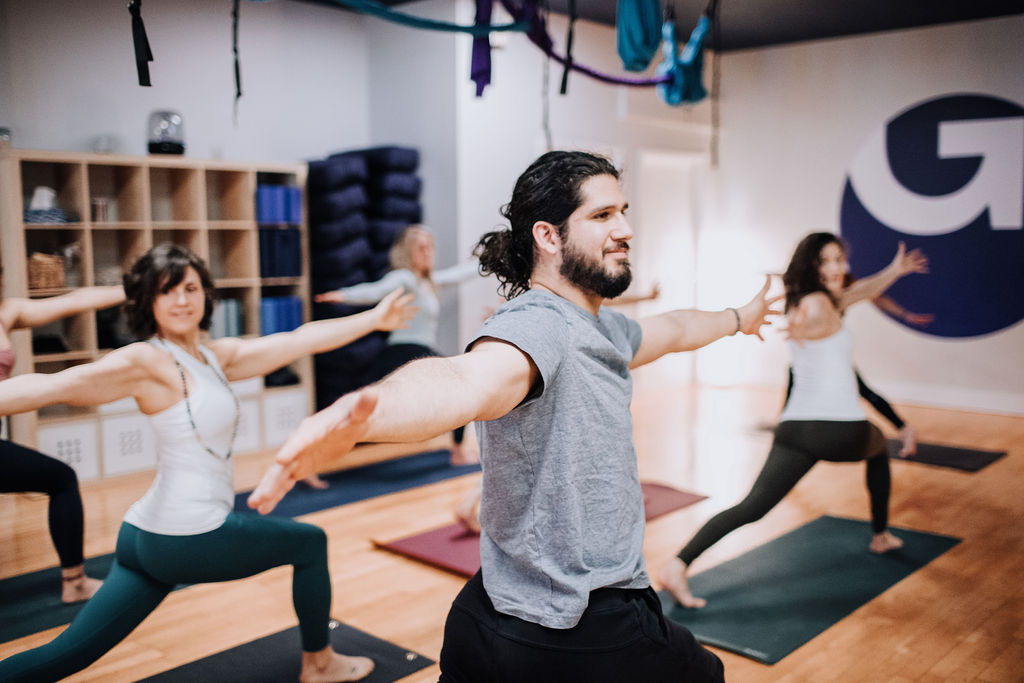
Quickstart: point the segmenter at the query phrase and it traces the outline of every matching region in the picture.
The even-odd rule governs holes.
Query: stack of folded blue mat
[[[420,153],[414,148],[386,146],[335,153],[322,160],[310,161],[308,176],[309,226],[312,268],[312,290],[314,294],[379,279],[390,269],[389,251],[399,233],[409,225],[422,221],[422,208],[419,200],[422,183],[417,173]],[[375,381],[369,372],[369,366],[386,345],[387,333],[374,333],[341,348],[315,357],[317,409],[327,406],[343,394]],[[363,311],[366,307],[342,304],[314,304],[313,319],[333,318]]]
[[[297,277],[301,275],[301,234],[298,226],[301,222],[302,208],[301,188],[295,186],[264,184],[258,184],[256,195],[256,212],[259,233],[260,276],[264,278]]]

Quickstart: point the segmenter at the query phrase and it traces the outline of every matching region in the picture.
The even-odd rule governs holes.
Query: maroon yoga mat
[[[479,536],[467,531],[460,523],[455,523],[388,542],[373,541],[377,547],[468,577],[480,570],[480,557]],[[643,481],[642,486],[646,520],[650,520],[708,498],[707,496],[681,491],[665,485]]]

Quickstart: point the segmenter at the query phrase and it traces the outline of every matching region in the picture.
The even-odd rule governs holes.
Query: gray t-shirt
[[[633,440],[630,408],[632,382],[629,365],[641,342],[640,325],[616,312],[602,307],[597,317],[557,295],[541,290],[530,290],[502,306],[484,325],[474,341],[488,337],[511,343],[531,358],[538,368],[541,380],[524,402],[500,419],[477,423],[483,472],[481,556],[484,587],[497,611],[548,627],[562,629],[574,627],[587,607],[590,591],[601,587],[644,588],[650,585],[643,554],[644,512]]]

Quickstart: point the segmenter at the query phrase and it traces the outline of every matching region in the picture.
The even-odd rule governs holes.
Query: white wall
[[[239,35],[243,96],[239,102],[237,127],[233,121],[234,77],[231,38],[231,2],[183,0],[144,3],[142,15],[155,60],[150,64],[152,87],[138,86],[127,3],[98,0],[62,0],[45,3],[0,0],[0,125],[11,128],[15,148],[90,151],[97,135],[111,136],[116,153],[146,154],[146,120],[153,109],[172,108],[183,113],[187,156],[239,160],[284,161],[320,157],[326,151],[361,146],[369,140],[368,55],[364,16],[298,2],[240,3]]]
[[[868,134],[910,105],[947,93],[970,92],[998,96],[1024,106],[1024,17],[1012,17],[726,54],[723,58],[721,167],[715,175],[716,197],[699,256],[702,307],[727,305],[708,287],[722,271],[780,272],[799,238],[814,230],[838,231],[840,200],[848,167]],[[848,319],[857,341],[855,360],[866,380],[893,400],[1024,414],[1024,324],[980,338],[949,340],[906,329],[864,304],[852,310]],[[728,342],[707,350],[698,376],[705,382],[782,382],[787,353],[778,334],[769,343],[752,349],[736,363]]]

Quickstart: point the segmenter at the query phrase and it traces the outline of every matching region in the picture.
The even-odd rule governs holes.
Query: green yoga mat
[[[216,681],[220,683],[275,683],[299,680],[301,644],[298,628],[294,627],[238,646],[142,680],[148,683],[193,683],[197,681]],[[366,656],[374,660],[376,668],[366,677],[360,680],[364,683],[383,683],[397,681],[434,663],[428,658],[336,621],[332,621],[331,642],[335,650],[346,654]]]
[[[690,578],[691,592],[708,600],[707,606],[698,610],[680,607],[665,590],[659,593],[666,616],[688,628],[699,641],[772,665],[869,601],[959,543],[961,539],[893,527],[891,531],[905,542],[903,548],[879,556],[867,550],[872,533],[868,522],[824,516],[740,556]]]

